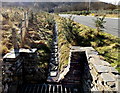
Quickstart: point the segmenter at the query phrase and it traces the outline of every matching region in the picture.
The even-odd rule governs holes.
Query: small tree
[[[101,29],[106,27],[104,27],[104,23],[106,23],[106,21],[104,21],[106,15],[105,15],[101,18],[102,17],[97,17],[95,21],[94,19],[95,25],[97,28],[98,33],[99,32],[103,30]]]

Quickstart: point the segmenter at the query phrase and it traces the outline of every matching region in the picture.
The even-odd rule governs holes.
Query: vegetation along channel
[[[1,64],[2,64],[1,68],[0,81],[1,79],[0,85],[1,93],[88,93],[93,92],[100,91],[104,93],[105,91],[119,92],[120,87],[120,56],[120,40],[119,36],[115,36],[104,31],[105,25],[107,20],[105,20],[108,16],[116,19],[116,15],[119,19],[119,14],[116,13],[120,11],[119,6],[113,4],[102,2],[67,2],[21,2],[10,2],[12,3],[3,2],[0,15],[0,20],[2,23],[0,34],[1,38],[0,43]],[[83,25],[74,21],[75,15],[84,17],[84,18],[89,16],[94,17],[93,24],[94,22],[94,28]],[[60,16],[62,15],[67,15],[66,16]]]

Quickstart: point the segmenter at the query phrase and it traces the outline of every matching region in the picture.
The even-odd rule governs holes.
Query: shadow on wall
[[[92,77],[90,73],[90,69],[88,64],[87,59],[85,52],[80,52],[76,51],[78,52],[72,52],[71,55],[71,59],[69,72],[67,73],[63,80],[61,80],[61,82],[64,86],[68,86],[74,89],[74,91],[81,92],[79,93],[88,92],[90,91],[92,87],[91,85],[92,81]]]

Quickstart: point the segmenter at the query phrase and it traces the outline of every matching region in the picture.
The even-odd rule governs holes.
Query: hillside
[[[60,12],[75,11],[88,10],[89,8],[89,2],[13,2],[9,3],[7,2],[3,2],[2,5],[3,7],[12,6],[16,7],[17,6],[22,7],[20,6],[30,8],[36,8],[37,10],[41,10],[49,12]],[[91,2],[90,5],[91,10],[99,10],[103,9],[105,10],[110,9],[112,10],[117,8],[117,6],[115,5],[110,4],[102,2],[98,1],[100,2]]]

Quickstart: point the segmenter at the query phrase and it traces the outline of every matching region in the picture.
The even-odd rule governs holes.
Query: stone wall
[[[26,49],[22,48],[18,50],[13,49],[15,50],[10,51],[10,53],[8,53],[3,57],[2,68],[2,84],[1,86],[1,81],[0,83],[0,87],[2,86],[3,91],[2,89],[2,92],[4,93],[8,93],[9,90],[9,93],[16,93],[17,90],[19,85],[24,84],[22,83],[26,83],[26,81],[30,78],[32,77],[30,77],[31,73],[30,73],[33,69],[37,69],[36,68],[34,65],[36,64],[35,57],[36,59],[36,53],[37,49]],[[29,77],[28,78],[25,76],[29,75]],[[0,76],[1,78],[1,74]]]
[[[70,63],[71,53],[70,51],[69,56],[68,64],[65,68],[63,67],[62,73],[61,71],[58,79],[58,82],[63,79],[65,75],[69,72],[70,68]]]
[[[2,92],[2,58],[0,56],[0,93]]]
[[[107,62],[101,59],[100,58],[100,57],[95,49],[91,47],[73,47],[70,49],[73,49],[75,51],[85,51],[86,53],[87,58],[88,62],[89,68],[90,73],[89,74],[87,74],[88,78],[88,80],[86,80],[87,85],[90,84],[92,85],[89,85],[91,89],[91,91],[118,91],[118,86],[120,86],[116,84],[118,84],[118,78],[119,74],[118,71]],[[88,75],[91,74],[92,77],[92,81],[90,75]]]
[[[89,65],[91,74],[93,79],[92,83],[93,85],[92,90],[95,91],[114,91],[118,90],[116,88],[116,80],[118,73],[119,75],[118,71],[107,62],[101,59],[100,58],[98,54],[97,56],[97,52],[94,52],[96,51],[92,48],[88,48],[90,49],[86,51],[86,53],[88,60]]]
[[[113,67],[107,62],[102,59],[100,59],[100,55],[99,57],[97,50],[96,52],[95,49],[91,47],[86,47],[72,46],[70,52],[71,55],[71,52],[85,52],[86,54],[87,59],[88,63],[85,66],[84,70],[83,83],[84,83],[83,85],[84,91],[95,91],[93,92],[100,91],[119,91],[120,81],[120,76],[118,72],[115,68],[116,67]],[[69,72],[70,64],[70,58],[68,64],[64,70],[60,75],[59,80],[64,78],[65,75]],[[69,57],[71,57],[70,55]]]

